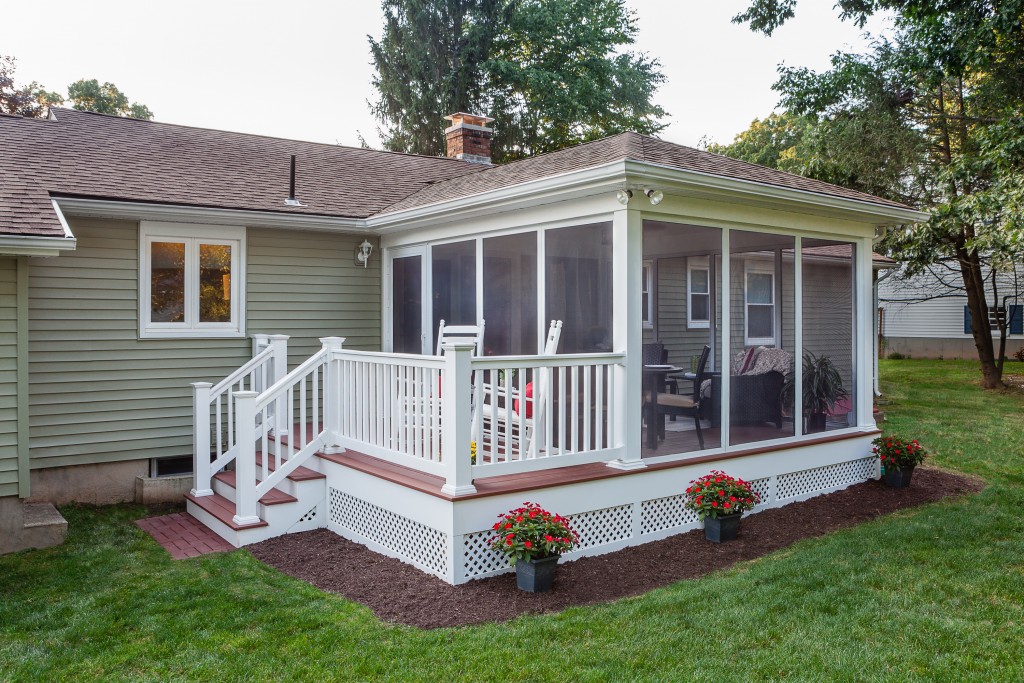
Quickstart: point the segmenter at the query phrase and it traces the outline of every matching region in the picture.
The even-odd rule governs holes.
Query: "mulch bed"
[[[745,517],[737,540],[718,545],[705,541],[702,529],[599,556],[582,558],[559,566],[554,588],[547,594],[524,593],[516,588],[514,573],[474,581],[454,587],[403,562],[376,553],[324,529],[279,537],[247,547],[253,556],[287,574],[370,607],[380,619],[428,629],[509,620],[523,614],[555,612],[571,606],[601,603],[639,594],[682,580],[696,578],[742,561],[755,559],[805,538],[823,535],[885,514],[950,497],[977,492],[985,487],[980,481],[932,468],[918,468],[909,489],[889,489],[879,481],[870,481],[833,493]]]

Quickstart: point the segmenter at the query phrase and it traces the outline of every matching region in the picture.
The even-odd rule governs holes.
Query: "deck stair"
[[[213,475],[213,495],[201,496],[186,494],[188,512],[234,546],[239,547],[287,533],[319,528],[324,517],[323,505],[326,497],[325,475],[308,467],[300,466],[287,476],[284,481],[259,499],[259,523],[239,524],[233,520],[236,513],[236,471],[224,470]],[[257,472],[261,471],[263,453],[256,453]],[[268,471],[276,471],[274,459],[268,461]],[[314,464],[319,458],[310,458],[310,464]]]

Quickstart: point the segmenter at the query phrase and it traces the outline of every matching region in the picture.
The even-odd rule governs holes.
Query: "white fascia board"
[[[264,211],[224,209],[178,205],[151,204],[136,202],[60,197],[55,200],[67,215],[121,219],[137,221],[141,220],[228,225],[353,233],[364,234],[367,230],[366,219],[279,213]]]
[[[74,251],[77,245],[75,238],[57,237],[43,237],[23,235],[0,235],[0,255],[18,255],[44,257],[50,257],[59,256],[62,251]]]
[[[445,200],[415,208],[377,215],[367,220],[367,227],[379,234],[385,234],[433,225],[440,219],[447,221],[469,218],[479,215],[510,210],[590,195],[622,188],[626,179],[624,162],[620,160],[589,168],[551,176],[456,199]]]
[[[922,222],[930,217],[929,213],[907,208],[897,207],[772,185],[746,180],[726,177],[643,162],[626,161],[626,171],[640,182],[666,183],[670,188],[704,190],[719,194],[742,196],[751,199],[779,203],[778,208],[796,209],[794,205],[803,205],[807,211],[816,213],[837,212],[849,218],[853,214],[859,216],[853,220],[862,220],[878,225],[889,225]]]

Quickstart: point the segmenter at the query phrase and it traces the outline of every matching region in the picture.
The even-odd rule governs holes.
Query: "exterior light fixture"
[[[652,205],[657,205],[662,202],[664,198],[664,194],[662,191],[648,188],[644,190],[644,194],[648,197]]]
[[[623,205],[627,205],[629,201],[633,196],[633,192],[628,189],[623,190],[617,190],[616,197],[619,203]]]
[[[355,265],[361,265],[366,268],[373,250],[373,246],[368,240],[364,239],[364,241],[356,247],[355,254]]]

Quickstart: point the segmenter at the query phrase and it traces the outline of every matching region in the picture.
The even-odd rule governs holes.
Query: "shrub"
[[[890,360],[904,360],[908,357],[898,351],[894,351],[889,354],[887,358]]]
[[[741,479],[732,477],[721,471],[716,470],[693,481],[686,491],[686,508],[697,512],[701,521],[708,517],[715,518],[752,509],[760,500],[759,495],[751,489],[750,485]]]
[[[497,535],[490,540],[491,548],[506,555],[512,565],[519,559],[525,560],[548,557],[572,550],[578,544],[578,535],[570,527],[567,520],[559,515],[550,513],[534,503],[527,502],[522,506],[499,516],[499,521],[492,526]]]
[[[927,455],[927,451],[915,440],[908,441],[894,436],[877,437],[873,442],[873,451],[879,458],[883,467],[887,470],[900,470],[921,464]]]
[[[1014,358],[1018,361],[1024,362],[1024,345],[1013,354]]]

